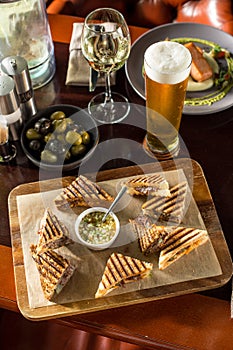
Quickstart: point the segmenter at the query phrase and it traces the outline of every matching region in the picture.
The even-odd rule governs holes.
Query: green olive
[[[82,142],[82,137],[78,132],[71,130],[69,131],[68,131],[65,138],[66,142],[72,145],[80,145]]]
[[[43,162],[50,163],[56,163],[57,161],[57,156],[55,154],[48,150],[43,150],[41,153],[41,159]]]
[[[52,140],[56,138],[55,137],[53,133],[50,133],[44,136],[44,140],[47,144],[47,142]]]
[[[65,144],[65,134],[63,133],[61,133],[57,135],[56,138],[61,142]]]
[[[56,111],[52,113],[50,117],[50,120],[60,120],[66,118],[66,116],[64,112],[60,111]]]
[[[60,120],[55,120],[54,119],[53,124],[57,133],[61,133],[65,132],[67,125],[66,119],[62,119]]]
[[[26,131],[26,136],[28,140],[30,140],[37,139],[37,140],[41,138],[42,136],[42,135],[38,133],[35,129],[31,128]]]
[[[87,131],[83,131],[81,134],[82,138],[82,143],[86,145],[90,143],[90,135]]]
[[[71,148],[71,154],[74,156],[83,155],[81,154],[85,153],[86,149],[86,146],[83,144],[79,144],[81,145],[73,145]]]
[[[66,118],[67,125],[72,125],[74,122],[71,118]]]

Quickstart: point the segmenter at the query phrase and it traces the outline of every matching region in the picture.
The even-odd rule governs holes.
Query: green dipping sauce
[[[82,239],[88,243],[93,244],[101,244],[106,243],[111,240],[114,236],[116,231],[116,224],[114,218],[109,214],[106,218],[104,222],[102,222],[103,217],[105,214],[104,212],[100,212],[96,211],[97,212],[92,212],[86,215],[81,221],[79,227],[79,233]]]

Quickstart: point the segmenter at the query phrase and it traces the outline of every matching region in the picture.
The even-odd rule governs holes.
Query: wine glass
[[[115,123],[124,119],[129,112],[130,107],[127,98],[120,94],[115,92],[111,92],[110,74],[123,66],[129,55],[131,42],[130,37],[129,30],[125,20],[121,13],[114,9],[108,8],[100,8],[91,12],[85,19],[82,34],[81,46],[83,54],[91,67],[99,73],[104,73],[105,77],[105,91],[93,97],[88,105],[88,109],[93,118],[102,123]]]

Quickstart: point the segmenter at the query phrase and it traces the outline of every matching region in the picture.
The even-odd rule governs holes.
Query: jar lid
[[[1,63],[1,69],[3,73],[12,77],[15,81],[16,89],[18,94],[24,93],[24,92],[28,91],[31,87],[31,80],[28,68],[28,66],[27,62],[23,57],[19,56],[10,56],[5,58],[4,58]]]
[[[0,75],[0,113],[3,115],[8,115],[16,111],[19,107],[19,102],[18,97],[15,90],[15,85],[14,81],[11,77],[2,75],[1,77]]]

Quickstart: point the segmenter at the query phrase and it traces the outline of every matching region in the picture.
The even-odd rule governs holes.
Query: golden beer
[[[182,114],[186,91],[191,65],[191,56],[189,50],[182,45],[174,42],[164,41],[152,45],[146,50],[144,62],[145,72],[146,102],[147,112],[147,131],[146,140],[148,148],[154,153],[171,153],[178,148],[179,143],[179,139],[178,135]]]

